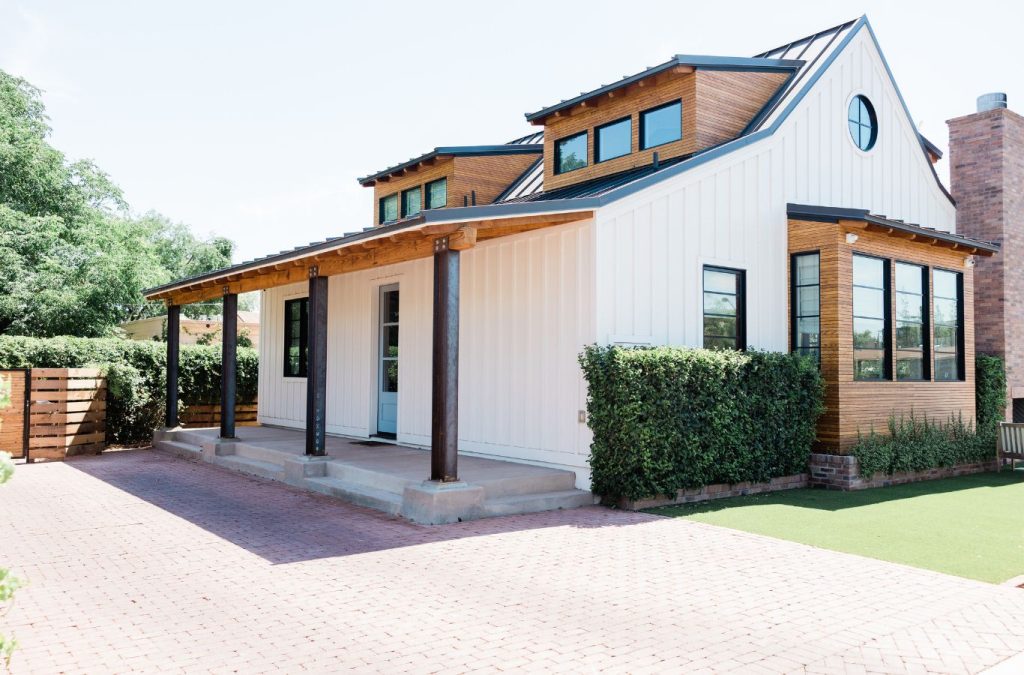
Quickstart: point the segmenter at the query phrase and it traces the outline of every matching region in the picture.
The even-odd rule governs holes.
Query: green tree
[[[186,226],[155,213],[133,218],[119,188],[90,160],[70,162],[47,142],[50,130],[39,90],[24,80],[0,71],[0,334],[97,336],[108,335],[120,322],[161,314],[163,306],[144,300],[143,289],[230,265],[233,242],[217,236],[199,240]],[[185,309],[190,317],[219,312],[198,304]]]

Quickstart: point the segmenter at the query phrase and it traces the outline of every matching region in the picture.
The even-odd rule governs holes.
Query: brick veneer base
[[[997,466],[995,459],[991,461],[936,468],[914,472],[904,472],[891,475],[876,475],[869,479],[860,477],[858,460],[853,455],[812,454],[809,465],[809,485],[813,487],[823,487],[831,489],[856,490],[894,485],[970,474],[996,470]]]
[[[637,510],[657,507],[701,502],[718,499],[808,487],[808,473],[773,478],[770,482],[762,483],[743,482],[735,484],[717,484],[696,488],[678,490],[675,496],[664,495],[636,500],[622,500],[617,504],[620,509]]]

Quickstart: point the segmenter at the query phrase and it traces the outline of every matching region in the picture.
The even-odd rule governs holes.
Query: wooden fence
[[[28,443],[26,418],[27,414],[27,388],[29,381],[29,371],[22,369],[17,370],[0,370],[0,401],[6,401],[7,405],[0,408],[0,451],[8,452],[15,458],[24,458]]]
[[[82,454],[98,454],[105,446],[106,382],[98,369],[86,368],[61,369],[49,368],[35,368],[30,371],[30,418],[28,448],[28,459],[62,459],[67,456]]]
[[[181,415],[182,427],[191,428],[220,426],[221,418],[221,407],[219,403],[212,405],[186,405]],[[258,406],[257,401],[252,403],[236,404],[235,409],[236,425],[243,426],[256,426]]]

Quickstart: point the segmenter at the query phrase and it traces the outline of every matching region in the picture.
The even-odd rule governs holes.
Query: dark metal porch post
[[[309,270],[308,327],[306,432],[306,455],[321,456],[325,455],[325,425],[326,403],[328,281],[328,277],[319,275],[318,266],[311,266]]]
[[[231,439],[235,438],[235,418],[237,357],[237,330],[238,298],[237,294],[227,292],[227,286],[223,298],[222,321],[222,364],[221,387],[221,413],[220,438]]]
[[[179,366],[180,326],[180,305],[168,305],[167,320],[167,348],[166,369],[167,373],[166,392],[166,427],[173,428],[179,426],[178,407],[179,393],[178,388]]]
[[[431,472],[431,481],[457,482],[458,430],[458,368],[459,346],[459,251],[450,249],[448,236],[435,240],[434,255],[433,338]]]

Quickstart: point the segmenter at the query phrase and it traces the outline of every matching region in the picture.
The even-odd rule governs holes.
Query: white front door
[[[380,287],[379,330],[377,434],[383,436],[395,437],[397,430],[398,385],[399,313],[399,291],[398,284]]]

